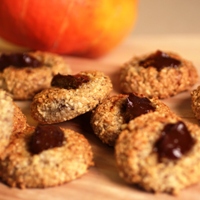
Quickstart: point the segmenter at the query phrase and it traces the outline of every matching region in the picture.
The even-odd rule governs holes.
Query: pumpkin
[[[0,37],[14,44],[34,50],[39,50],[52,52],[61,54],[91,57],[98,57],[104,55],[120,43],[132,30],[136,20],[137,12],[137,0],[1,0],[0,7]]]

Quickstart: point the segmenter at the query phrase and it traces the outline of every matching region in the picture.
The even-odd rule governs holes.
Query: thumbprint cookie
[[[109,97],[103,100],[103,102],[98,105],[92,112],[91,119],[91,125],[95,134],[102,140],[102,142],[107,144],[111,146],[114,146],[116,140],[123,128],[129,121],[135,119],[141,115],[150,113],[155,112],[159,112],[163,114],[167,113],[167,114],[171,112],[168,106],[156,98],[148,98],[143,96],[139,96],[133,93],[128,94],[130,95],[121,94],[117,94]]]
[[[32,99],[35,94],[46,88],[50,87],[50,83],[53,76],[58,73],[69,74],[71,71],[70,67],[62,57],[56,54],[49,53],[40,51],[34,51],[36,52],[16,53],[0,53],[0,88],[1,88],[12,94],[14,100],[28,100]]]
[[[177,54],[172,52],[166,52],[158,50],[158,51],[141,56],[136,56],[122,66],[120,70],[120,88],[123,93],[129,93],[133,92],[144,95],[148,97],[157,97],[161,99],[167,98],[189,89],[196,83],[198,78],[198,74],[196,69],[192,62],[187,60],[183,58]]]
[[[89,167],[93,165],[93,154],[90,145],[85,137],[81,134],[69,129],[60,128],[60,127],[52,125],[39,125],[36,127],[27,127],[23,132],[13,139],[2,155],[0,162],[0,177],[6,184],[12,187],[27,188],[42,188],[51,187],[63,184],[76,179],[87,173]]]
[[[200,130],[197,125],[184,121],[178,117],[170,115],[163,116],[158,113],[149,113],[151,114],[141,116],[129,122],[127,126],[120,134],[116,142],[115,149],[115,153],[117,165],[119,172],[119,174],[127,183],[139,186],[149,192],[153,192],[158,193],[162,192],[176,195],[183,189],[199,182],[200,176],[199,167],[200,169],[200,153],[199,155],[200,147]]]
[[[37,121],[43,124],[50,124],[57,123],[65,121],[72,119],[93,109],[105,98],[109,95],[112,89],[112,84],[110,78],[101,72],[95,71],[88,71],[86,72],[81,72],[75,75],[64,75],[58,74],[53,78],[51,83],[52,87],[44,90],[39,93],[34,97],[30,107],[32,117]]]

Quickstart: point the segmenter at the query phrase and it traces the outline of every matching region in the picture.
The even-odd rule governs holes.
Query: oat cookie
[[[197,87],[197,88],[191,91],[191,107],[195,116],[199,121],[200,119],[200,86]]]
[[[197,71],[193,64],[189,61],[181,57],[177,54],[172,52],[164,52],[159,50],[154,53],[151,53],[141,56],[134,57],[129,61],[124,64],[120,70],[120,86],[123,93],[128,93],[133,92],[144,95],[148,97],[168,98],[169,97],[177,94],[181,92],[189,89],[197,82],[198,76]]]
[[[117,94],[107,98],[93,110],[91,117],[91,125],[93,129],[95,134],[102,140],[102,142],[112,146],[114,145],[116,140],[122,129],[130,120],[135,118],[143,114],[146,114],[152,112],[170,113],[171,111],[167,105],[166,105],[157,98],[153,98],[149,99],[145,97],[140,97],[135,94],[123,95],[125,94]]]
[[[42,188],[60,185],[78,178],[87,172],[89,167],[93,165],[93,155],[91,147],[86,138],[82,135],[69,129],[66,129],[53,126],[53,131],[51,125],[46,125],[39,129],[37,126],[37,132],[34,127],[28,127],[19,137],[15,138],[6,150],[0,162],[0,176],[5,183],[12,187],[27,188]],[[39,131],[45,131],[45,129],[52,129],[47,133]],[[50,128],[46,126],[51,126]]]
[[[163,116],[157,113],[149,113],[151,114],[141,116],[131,121],[126,128],[120,134],[116,143],[115,152],[117,164],[120,176],[127,182],[131,184],[137,184],[147,191],[152,192],[164,192],[174,194],[178,194],[180,190],[198,182],[200,177],[200,170],[199,172],[200,165],[199,161],[200,157],[199,150],[200,152],[200,130],[198,126],[184,121],[178,117],[170,115],[168,116]]]
[[[62,122],[76,117],[82,114],[95,108],[102,100],[108,96],[112,89],[112,84],[110,78],[101,72],[95,71],[89,71],[85,72],[80,72],[79,74],[66,76],[61,76],[61,88],[56,86],[44,90],[36,95],[33,100],[31,104],[31,114],[34,119],[41,123],[45,124],[49,124]],[[62,84],[67,84],[65,89]]]
[[[53,76],[58,73],[69,74],[71,71],[70,67],[62,57],[56,54],[49,53],[40,51],[35,51],[37,52],[17,53],[3,54],[2,52],[0,55],[0,87],[7,91],[13,95],[13,99],[20,100],[28,100],[32,99],[35,94],[39,92],[43,89],[50,87],[50,83]]]
[[[0,105],[1,109],[0,124],[1,129],[0,130],[0,154],[3,152],[10,142],[10,141],[12,137],[13,136],[19,132],[23,131],[27,126],[27,121],[25,116],[20,109],[13,101],[10,94],[7,92],[1,89],[0,90]]]
[[[6,146],[8,145],[10,137],[11,137],[13,129],[14,119],[14,108],[13,101],[9,94],[6,92],[0,89],[0,105],[1,109],[0,120],[0,154],[4,151]]]

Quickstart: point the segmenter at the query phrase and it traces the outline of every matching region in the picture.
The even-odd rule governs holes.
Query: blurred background
[[[131,35],[140,36],[144,35],[147,36],[154,36],[159,35],[159,37],[166,35],[168,36],[176,34],[182,35],[181,34],[187,35],[192,34],[196,35],[196,36],[200,34],[200,0],[138,0],[138,11],[136,23],[132,31]],[[3,49],[7,49],[9,50],[14,48],[0,38],[0,51],[3,43]],[[170,37],[169,42],[173,43]]]
[[[179,34],[183,33],[194,34],[200,34],[200,0],[144,0],[138,0],[139,5],[138,14],[136,25],[133,31],[133,34],[138,35],[138,34],[142,35],[169,34]]]

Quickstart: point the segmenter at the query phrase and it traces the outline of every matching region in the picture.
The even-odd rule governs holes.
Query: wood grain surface
[[[68,122],[61,123],[60,126],[69,127],[85,135],[91,143],[94,155],[95,166],[90,168],[87,174],[76,180],[60,186],[44,189],[23,189],[11,188],[0,182],[0,200],[62,200],[66,199],[73,200],[128,200],[189,200],[200,200],[200,184],[197,184],[185,189],[176,197],[166,194],[153,194],[142,191],[135,187],[127,184],[119,177],[114,157],[114,150],[101,142],[93,133],[89,125],[89,118],[84,115]],[[93,60],[83,58],[65,57],[67,62],[70,64],[74,73],[85,70],[97,70],[102,71],[109,75],[113,83],[114,87],[113,93],[120,93],[118,76],[120,64],[121,65],[135,55],[141,55],[159,49],[173,51],[193,62],[200,73],[200,36],[196,35],[175,35],[169,36],[165,35],[163,36],[148,37],[146,36],[140,36],[128,38],[114,50],[107,55],[101,58]],[[199,124],[199,122],[195,119],[190,106],[190,91],[187,91],[168,99],[163,100],[170,108],[180,116],[191,122]],[[34,125],[38,124],[30,117],[29,108],[30,102],[17,102],[27,117],[29,124]],[[0,43],[0,50],[4,50],[4,46]]]

